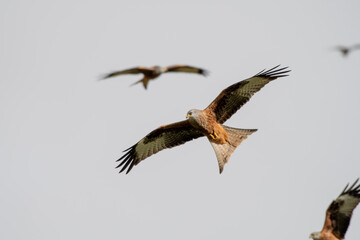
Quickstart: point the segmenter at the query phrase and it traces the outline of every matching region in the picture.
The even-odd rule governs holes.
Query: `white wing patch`
[[[137,154],[137,161],[139,162],[144,159],[152,155],[165,148],[166,148],[165,142],[165,138],[164,137],[160,137],[153,141],[146,143],[144,143],[145,139],[142,139],[137,145],[135,149]]]
[[[359,204],[360,200],[360,199],[350,195],[346,194],[341,196],[337,199],[337,201],[341,201],[343,204],[339,207],[339,211],[347,216],[351,216],[352,212],[357,205]]]

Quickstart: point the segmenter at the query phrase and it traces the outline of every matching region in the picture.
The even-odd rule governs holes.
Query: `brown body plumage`
[[[195,109],[188,111],[187,118],[189,118],[189,122],[192,126],[200,131],[206,136],[207,136],[209,140],[218,144],[225,144],[228,140],[228,136],[226,130],[219,124],[217,122],[214,116],[206,110],[200,111],[202,110],[198,110]],[[196,118],[191,116],[196,112],[197,114]]]
[[[151,67],[146,67],[140,66],[124,70],[109,73],[102,78],[104,79],[121,75],[126,74],[143,74],[143,78],[131,85],[139,84],[137,83],[142,83],[145,89],[147,89],[148,84],[150,80],[153,80],[159,77],[162,73],[171,72],[180,72],[195,73],[200,74],[206,76],[208,73],[208,71],[204,69],[191,66],[178,64],[179,65],[174,65],[166,67],[155,66]]]
[[[122,167],[120,172],[127,170],[127,174],[132,168],[132,167],[153,154],[164,149],[169,148],[183,144],[188,141],[201,137],[206,136],[209,140],[215,152],[218,161],[220,174],[223,170],[223,167],[228,161],[232,153],[240,143],[257,130],[255,129],[243,129],[231,128],[222,124],[228,119],[258,91],[269,82],[277,78],[286,76],[288,75],[284,75],[290,71],[285,68],[278,68],[278,66],[267,71],[263,71],[250,78],[234,84],[223,90],[213,102],[208,107],[203,110],[192,109],[187,114],[187,120],[159,127],[147,135],[133,146],[127,149],[125,154],[118,160],[122,162],[116,167]]]

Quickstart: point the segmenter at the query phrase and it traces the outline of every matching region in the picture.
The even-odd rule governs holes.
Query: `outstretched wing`
[[[183,144],[188,141],[204,136],[203,134],[190,125],[189,120],[179,122],[159,127],[150,133],[142,139],[136,144],[129,148],[123,152],[127,152],[119,159],[116,161],[122,161],[117,167],[118,168],[122,166],[120,173],[127,169],[126,174],[131,170],[133,166],[138,164],[139,162],[152,155],[164,149],[174,147]]]
[[[174,65],[166,67],[164,71],[167,72],[182,72],[195,73],[200,74],[206,76],[210,73],[208,71],[204,69],[191,66],[187,65],[182,65],[178,64],[180,65]]]
[[[354,49],[360,49],[360,44],[357,44],[353,45],[352,49],[356,50]]]
[[[287,67],[281,68],[277,68],[281,65],[279,65],[267,71],[263,70],[254,76],[250,78],[234,84],[227,88],[222,91],[217,97],[205,110],[213,113],[216,117],[218,123],[222,124],[228,119],[239,109],[247,102],[249,101],[253,94],[257,92],[268,83],[276,78],[288,76],[286,73],[290,72]]]
[[[348,228],[351,219],[352,213],[355,208],[360,202],[360,184],[356,185],[359,180],[358,178],[349,189],[347,189],[349,185],[348,183],[342,192],[337,199],[333,201],[327,209],[325,223],[322,232],[331,232],[339,239],[343,239]]]
[[[145,67],[140,66],[138,67],[132,68],[124,70],[112,72],[103,76],[102,79],[104,79],[117,76],[119,75],[128,74],[138,74],[142,73],[144,74],[148,74],[152,72],[152,70]]]

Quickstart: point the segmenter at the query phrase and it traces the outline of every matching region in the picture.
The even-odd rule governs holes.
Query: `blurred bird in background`
[[[125,74],[143,74],[143,78],[136,82],[131,85],[133,85],[137,84],[141,82],[146,90],[147,88],[149,80],[153,80],[159,77],[162,73],[171,72],[178,72],[193,73],[200,74],[204,76],[207,76],[209,72],[208,71],[204,69],[191,66],[178,64],[179,65],[174,65],[166,67],[156,66],[151,67],[149,68],[141,66],[136,67],[124,70],[112,72],[104,76],[102,79],[105,79]]]

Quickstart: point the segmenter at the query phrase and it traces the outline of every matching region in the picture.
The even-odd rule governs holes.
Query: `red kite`
[[[138,74],[142,73],[143,74],[143,78],[131,85],[133,85],[142,82],[145,89],[147,89],[148,82],[151,80],[155,79],[161,75],[162,73],[169,72],[180,72],[195,73],[200,74],[206,76],[208,75],[208,71],[204,69],[199,68],[186,65],[172,65],[174,66],[164,67],[156,66],[149,68],[148,68],[141,66],[133,68],[120,71],[113,72],[103,77],[103,79],[104,79],[124,74]]]
[[[355,45],[347,47],[343,46],[337,46],[335,49],[341,52],[344,57],[345,57],[352,51],[357,50],[355,49],[360,49],[360,44],[355,44]]]
[[[348,189],[349,184],[347,184],[343,191],[338,197],[338,198],[331,203],[326,212],[326,216],[325,221],[323,228],[321,232],[316,232],[312,233],[309,237],[315,240],[340,240],[344,239],[347,230],[350,222],[353,211],[360,202],[360,184],[356,185],[359,179],[357,179],[352,186]]]
[[[127,169],[126,174],[137,164],[148,157],[164,149],[174,147],[183,144],[188,141],[201,137],[206,136],[210,142],[215,152],[218,161],[220,173],[223,171],[223,167],[228,161],[230,156],[237,146],[257,129],[239,129],[221,125],[228,119],[250,99],[254,93],[258,92],[261,88],[271,81],[277,78],[287,76],[286,73],[291,72],[285,67],[280,69],[277,66],[267,71],[263,70],[254,76],[250,78],[234,84],[223,90],[211,104],[203,110],[191,109],[187,114],[187,120],[182,121],[160,127],[151,132],[133,146],[124,151],[125,153],[121,158],[116,161],[122,161],[117,167],[122,167],[121,172]]]

